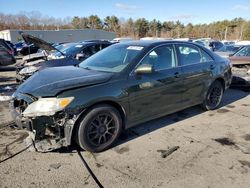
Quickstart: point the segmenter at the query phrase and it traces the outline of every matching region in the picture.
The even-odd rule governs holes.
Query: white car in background
[[[112,40],[110,41],[113,42],[126,42],[133,41],[133,39],[128,37],[123,37],[125,38],[115,38]]]

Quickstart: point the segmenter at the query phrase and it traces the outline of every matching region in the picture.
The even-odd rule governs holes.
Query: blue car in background
[[[23,38],[25,38],[25,41],[28,41],[41,49],[45,50],[49,54],[46,58],[46,60],[40,60],[36,62],[31,62],[27,63],[22,67],[18,67],[16,74],[16,80],[18,83],[22,83],[36,72],[40,70],[45,69],[50,67],[71,66],[76,66],[82,61],[88,58],[99,51],[113,44],[115,44],[105,40],[88,40],[75,43],[68,43],[64,48],[59,48],[62,46],[55,47],[51,44],[47,42],[33,36],[25,34],[22,34]]]

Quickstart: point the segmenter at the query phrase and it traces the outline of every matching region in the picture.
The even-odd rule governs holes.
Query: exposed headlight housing
[[[21,75],[26,74],[30,74],[35,72],[40,68],[33,66],[28,66],[30,67],[26,67],[22,69],[21,70],[19,73],[19,74],[23,74]]]
[[[51,58],[53,59],[62,59],[66,57],[62,55],[60,56],[55,56]]]
[[[55,114],[55,113],[64,109],[73,101],[74,97],[69,97],[65,98],[41,98],[38,100],[32,103],[27,107],[23,113],[23,116],[25,117],[29,117],[46,116],[50,116]]]

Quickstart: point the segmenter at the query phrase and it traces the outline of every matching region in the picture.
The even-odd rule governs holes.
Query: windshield
[[[70,52],[71,51],[70,48],[76,46],[76,44],[74,43],[68,43],[66,44],[58,45],[56,48],[60,51],[66,55],[70,55],[69,51]],[[59,52],[56,52],[55,51],[54,56],[60,56],[63,55]]]
[[[100,51],[94,55],[87,59],[81,63],[80,63],[79,67],[84,68],[86,68],[100,71],[113,72],[121,72],[129,63],[133,62],[135,58],[139,55],[143,47],[139,46],[130,46],[126,44],[117,44],[106,48],[105,49]]]
[[[69,55],[73,55],[77,53],[83,46],[83,44],[75,44],[77,45],[72,45],[68,47],[63,49],[64,50],[61,50],[64,54]]]
[[[238,52],[233,55],[236,56],[250,56],[250,46],[246,46],[244,47],[238,51]]]
[[[219,49],[217,50],[220,52],[236,52],[239,48],[240,47],[233,46],[227,45],[229,46],[224,45],[226,46],[223,46]]]

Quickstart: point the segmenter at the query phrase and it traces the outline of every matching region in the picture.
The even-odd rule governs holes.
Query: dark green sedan
[[[110,147],[117,139],[123,130],[138,124],[199,104],[206,110],[213,110],[219,106],[224,92],[230,85],[232,75],[229,61],[224,59],[203,47],[193,43],[174,41],[136,41],[116,44],[101,51],[84,61],[78,67],[59,67],[51,68],[37,72],[18,88],[12,97],[10,105],[12,115],[17,125],[30,131],[32,139],[38,151],[47,151],[70,145],[75,142],[84,149],[93,152],[100,152]]]

